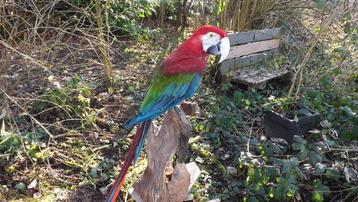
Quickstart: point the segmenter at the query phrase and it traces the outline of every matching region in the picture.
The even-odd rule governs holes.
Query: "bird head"
[[[204,25],[195,30],[191,36],[180,45],[170,54],[163,60],[161,67],[161,72],[166,75],[174,75],[180,73],[190,73],[195,72],[201,74],[203,73],[205,68],[207,65],[207,55],[220,55],[219,63],[226,59],[229,53],[230,49],[230,43],[226,32],[221,29],[217,27],[208,25]]]
[[[230,49],[230,44],[228,36],[227,38],[227,33],[221,29],[217,27],[209,25],[204,25],[195,30],[192,37],[196,37],[195,38],[199,37],[201,41],[203,51],[208,54],[215,55],[220,55],[220,58],[219,63],[226,59],[229,53]]]

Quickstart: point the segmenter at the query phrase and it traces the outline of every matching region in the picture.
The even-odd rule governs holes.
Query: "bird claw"
[[[175,107],[174,108],[175,112],[177,113],[181,121],[186,121],[184,120],[183,119],[184,116],[185,118],[185,114],[182,110],[182,109],[177,106]]]

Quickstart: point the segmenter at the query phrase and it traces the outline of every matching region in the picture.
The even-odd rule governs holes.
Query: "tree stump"
[[[187,148],[188,140],[192,130],[191,125],[184,112],[181,110],[170,110],[165,116],[160,127],[158,127],[152,124],[147,138],[146,148],[148,155],[148,165],[140,179],[133,186],[134,189],[131,194],[134,199],[138,202],[144,201],[145,202],[182,202],[187,196],[189,190],[193,183],[191,183],[194,179],[190,179],[191,177],[184,163],[185,155]],[[166,168],[172,164],[171,159],[179,149],[177,162],[171,176],[168,176],[167,170]],[[191,109],[198,109],[198,105],[185,103],[186,107],[185,111],[187,111],[189,105]],[[196,110],[190,110],[193,112]]]

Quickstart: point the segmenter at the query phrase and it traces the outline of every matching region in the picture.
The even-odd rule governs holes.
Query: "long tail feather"
[[[145,121],[142,125],[142,134],[143,134],[141,139],[136,150],[134,160],[134,164],[136,163],[138,159],[143,148],[144,143],[148,133],[151,123],[151,121]]]
[[[148,120],[139,125],[138,125],[135,137],[134,138],[127,155],[127,157],[116,180],[113,185],[107,197],[106,202],[116,202],[117,199],[119,195],[121,189],[123,185],[129,168],[133,161],[136,161],[139,156],[140,152],[142,148],[149,129],[152,120]]]

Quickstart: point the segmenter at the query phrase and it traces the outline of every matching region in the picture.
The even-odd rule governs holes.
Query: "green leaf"
[[[289,184],[288,187],[288,191],[286,195],[290,198],[294,197],[298,189],[298,187],[297,186],[293,184]]]
[[[322,156],[318,153],[314,151],[309,151],[308,154],[310,163],[313,165],[315,165],[317,163],[322,161]]]
[[[20,182],[16,184],[15,187],[16,189],[21,190],[25,190],[26,189],[26,185],[22,182]]]
[[[301,136],[294,136],[293,141],[295,142],[292,145],[293,150],[300,151],[298,158],[300,160],[304,160],[306,158],[307,154],[307,148],[306,150],[307,145],[307,141]]]
[[[341,107],[341,109],[344,115],[348,117],[352,117],[356,115],[356,113],[352,111],[352,109],[347,106],[343,106],[345,107]]]
[[[344,26],[344,33],[349,34],[353,31],[352,30],[350,24],[351,23],[345,23]]]
[[[298,160],[303,161],[304,159],[305,161],[308,155],[308,150],[306,149],[304,149],[298,153],[297,156]]]
[[[251,202],[258,202],[258,199],[254,196],[250,196],[248,201]]]
[[[92,167],[90,170],[89,174],[92,178],[96,178],[97,176],[97,168],[96,167]]]
[[[263,144],[265,152],[269,155],[277,154],[281,154],[283,153],[282,148],[277,144],[272,142],[272,141],[268,141]]]
[[[314,191],[312,195],[312,201],[319,202],[320,202],[324,201],[324,197],[323,196],[324,192],[328,192],[329,190],[330,189],[326,186],[322,184],[320,180],[315,180],[313,183],[314,187]]]
[[[340,172],[339,172],[336,170],[332,168],[327,168],[325,172],[325,174],[327,177],[328,178],[332,180],[338,180],[342,177]]]
[[[265,168],[265,175],[273,179],[277,177],[280,173],[280,170],[276,167],[272,166],[268,166],[266,167]]]
[[[307,142],[302,136],[296,135],[295,135],[293,139],[294,142],[300,144],[306,144]]]
[[[325,172],[323,171],[325,171],[327,166],[326,165],[321,163],[317,163],[315,166],[315,170],[317,174],[321,174]]]
[[[314,191],[312,197],[312,201],[317,202],[323,202],[323,194],[320,192]]]
[[[315,0],[316,6],[318,9],[323,9],[325,7],[326,1],[324,0]]]

